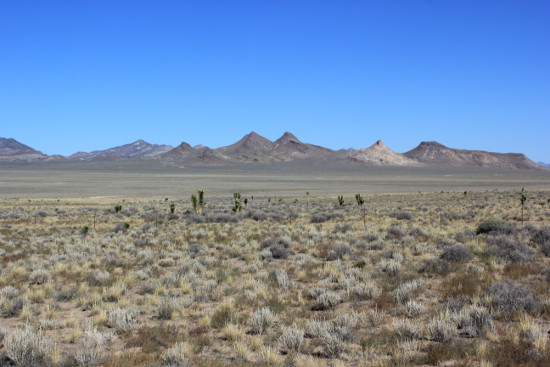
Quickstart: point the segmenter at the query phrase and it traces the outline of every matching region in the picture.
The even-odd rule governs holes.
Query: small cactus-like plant
[[[197,195],[193,194],[191,196],[192,205],[193,209],[197,214],[201,214],[204,207],[205,206],[204,191],[203,189],[199,190],[198,189]]]
[[[524,189],[522,187],[522,191],[520,195],[521,211],[521,217],[522,227],[524,223],[524,205],[527,198],[524,193]]]
[[[233,208],[232,209],[233,212],[236,213],[241,211],[242,209],[242,205],[239,199],[235,199]]]
[[[201,208],[203,208],[205,204],[204,195],[204,191],[205,190],[201,189],[199,190],[198,191],[198,203]]]

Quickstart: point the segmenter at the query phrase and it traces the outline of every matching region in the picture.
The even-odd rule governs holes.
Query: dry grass
[[[208,199],[201,215],[193,213],[190,201],[171,198],[125,199],[2,200],[0,204],[0,362],[59,366],[280,365],[412,365],[496,366],[507,365],[541,366],[549,363],[550,258],[545,255],[545,226],[550,225],[549,191],[527,191],[524,226],[519,220],[520,206],[518,192],[459,192],[365,195],[366,227],[362,209],[353,205],[339,206],[336,197],[291,198],[244,195],[249,200],[240,213],[232,213],[232,197]],[[170,216],[170,204],[175,204],[175,214]],[[354,203],[352,195],[344,201]]]

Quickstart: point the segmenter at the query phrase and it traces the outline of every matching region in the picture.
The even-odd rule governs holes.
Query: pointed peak
[[[136,141],[130,144],[130,145],[134,145],[149,144],[149,143],[141,139],[140,139]]]
[[[375,145],[383,148],[387,148],[387,147],[383,141],[379,140],[377,140],[375,144]]]
[[[301,142],[296,136],[289,132],[285,132],[276,142],[281,143],[292,142],[301,143]]]
[[[268,141],[270,140],[260,135],[253,131],[250,132],[250,133],[244,136],[241,140],[257,140],[264,141]]]
[[[185,142],[182,142],[182,143],[175,148],[175,149],[182,150],[193,150],[193,147],[189,144]]]
[[[366,151],[370,150],[370,151],[374,150],[379,151],[391,151],[385,144],[385,143],[380,140],[377,140],[376,142],[369,147],[367,148],[361,149],[361,151]]]

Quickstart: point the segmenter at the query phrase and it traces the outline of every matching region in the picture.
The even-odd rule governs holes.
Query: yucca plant
[[[194,212],[198,214],[202,213],[202,210],[205,204],[204,195],[204,190],[200,189],[202,190],[198,190],[198,195],[192,194],[191,197],[192,204]]]
[[[362,207],[363,211],[363,221],[365,227],[366,225],[366,210],[363,206],[364,202],[364,200],[361,195],[362,194],[356,194],[355,197],[356,201],[358,206]]]
[[[338,195],[337,200],[338,198],[338,202],[340,206],[344,206],[345,205],[345,201],[343,195]]]
[[[527,198],[524,194],[524,189],[523,187],[520,195],[521,211],[521,217],[522,227],[524,224],[524,205]]]

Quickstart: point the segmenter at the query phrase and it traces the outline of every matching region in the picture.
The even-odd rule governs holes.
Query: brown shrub
[[[177,326],[161,324],[160,325],[151,327],[147,326],[143,326],[133,333],[127,343],[131,347],[141,347],[144,353],[154,353],[166,348],[169,348],[177,342],[182,341],[183,337],[181,331]]]

